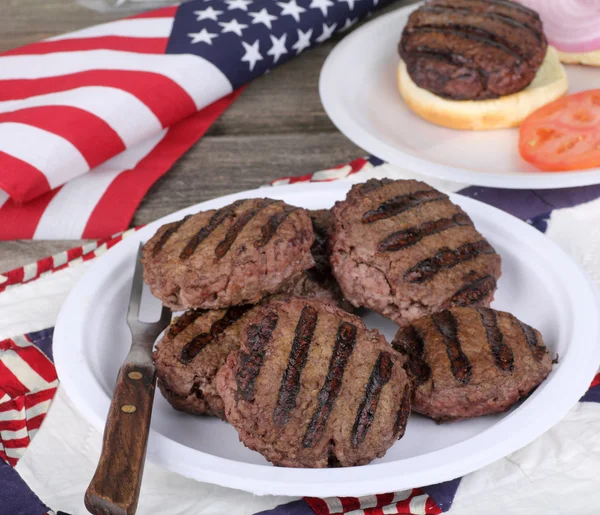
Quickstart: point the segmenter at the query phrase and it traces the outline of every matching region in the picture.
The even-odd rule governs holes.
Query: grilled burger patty
[[[155,295],[167,306],[175,310],[190,308],[213,309],[258,302],[262,298],[296,282],[305,269],[311,268],[314,264],[310,251],[314,238],[311,221],[306,211],[273,199],[251,199],[237,201],[221,209],[202,212],[179,221],[162,226],[143,248],[144,279]]]
[[[266,303],[253,312],[241,341],[241,348],[231,353],[217,375],[217,389],[224,402],[226,418],[237,430],[241,441],[248,447],[259,452],[275,465],[301,467],[350,466],[365,464],[382,455],[403,434],[410,407],[412,385],[403,366],[403,358],[389,346],[376,330],[367,330],[361,319],[332,306],[316,301],[297,299],[282,300],[278,299]]]
[[[538,13],[509,0],[430,0],[412,13],[404,29],[399,45],[399,54],[407,66],[407,70],[411,78],[418,86],[444,98],[455,100],[478,100],[494,98],[515,93],[525,88],[532,81],[546,54],[547,44]]]
[[[347,300],[357,307],[368,307],[401,325],[413,319],[450,307],[474,304],[487,306],[493,298],[501,268],[500,257],[476,229],[467,214],[444,194],[419,181],[372,180],[353,186],[344,201],[336,203],[332,210],[335,221],[331,261],[333,271]]]
[[[521,399],[529,395],[551,372],[552,360],[539,332],[516,318],[512,314],[482,307],[445,310],[416,320],[399,330],[392,344],[396,350],[408,357],[409,369],[417,384],[412,409],[439,422],[469,418],[506,411]]]
[[[189,310],[173,321],[154,351],[153,356],[157,371],[158,385],[163,395],[175,409],[189,413],[204,415],[213,415],[224,419],[223,403],[216,391],[215,382],[216,373],[223,364],[231,351],[238,348],[244,318],[253,306],[245,305],[219,310]]]

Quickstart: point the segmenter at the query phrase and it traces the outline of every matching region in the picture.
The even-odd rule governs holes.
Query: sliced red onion
[[[549,43],[560,51],[576,53],[600,50],[600,0],[517,0],[522,4],[538,12],[543,22],[543,28]]]

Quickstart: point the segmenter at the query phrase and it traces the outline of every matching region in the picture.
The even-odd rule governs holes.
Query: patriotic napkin
[[[29,327],[26,334],[0,341],[0,509],[0,515],[44,515],[51,510],[44,502],[72,513],[83,513],[82,494],[93,472],[100,448],[100,435],[77,412],[59,386],[52,360],[52,329],[35,330],[52,324],[61,301],[92,260],[134,233],[134,228],[115,237],[64,252],[0,276],[4,293],[0,293],[0,312],[5,314],[6,320],[0,319],[0,340],[16,328]],[[448,511],[462,515],[556,513],[563,515],[593,513],[600,502],[600,492],[597,471],[600,466],[600,378],[598,374],[581,401],[561,423],[527,447],[479,471],[448,482],[407,491],[386,493],[359,498],[349,497],[289,499],[256,496],[193,481],[147,464],[139,513],[160,513],[164,515],[234,513],[272,515],[328,515],[437,514]],[[541,191],[497,189],[473,187],[426,179],[434,186],[475,198],[505,210],[535,226],[567,250],[600,284],[600,257],[595,250],[600,242],[600,186]],[[305,176],[276,180],[274,185],[337,180],[361,182],[373,177],[410,178],[424,179],[370,157]],[[39,320],[29,320],[35,312]]]
[[[150,186],[203,135],[214,120],[233,102],[242,85],[350,26],[387,0],[194,0],[176,6],[165,8],[63,35],[0,54],[0,239],[32,238],[43,239],[104,238],[127,228],[134,211]]]

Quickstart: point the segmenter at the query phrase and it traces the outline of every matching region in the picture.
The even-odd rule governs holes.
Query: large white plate
[[[335,125],[352,141],[372,154],[393,164],[421,174],[473,185],[510,188],[559,188],[600,183],[600,169],[554,173],[540,172],[520,158],[518,151],[518,129],[491,131],[459,131],[433,125],[412,112],[402,99],[397,88],[396,72],[399,61],[397,45],[408,16],[417,6],[408,6],[381,17],[361,27],[341,41],[329,55],[322,69],[319,84],[321,100],[325,110]],[[571,93],[600,87],[600,68],[566,65]]]
[[[384,457],[366,466],[341,469],[297,469],[272,467],[257,453],[244,448],[232,427],[218,420],[187,415],[174,411],[158,392],[155,400],[147,458],[156,464],[199,480],[263,494],[327,496],[336,495],[364,495],[427,485],[460,476],[498,459],[530,442],[560,420],[586,390],[600,360],[599,345],[598,307],[594,289],[578,266],[547,238],[528,225],[501,211],[482,203],[457,195],[451,197],[469,213],[477,226],[502,256],[503,270],[494,307],[510,311],[541,331],[552,354],[560,354],[560,362],[539,389],[520,406],[506,414],[441,425],[416,415],[410,417],[405,437],[394,445]],[[124,321],[138,242],[147,240],[161,224],[179,219],[186,214],[219,207],[241,198],[269,196],[306,208],[324,208],[345,197],[349,184],[338,182],[255,190],[217,199],[177,212],[151,224],[112,249],[95,263],[72,291],[61,310],[56,327],[54,353],[60,379],[68,394],[81,412],[99,429],[103,428],[118,369],[128,350],[131,339]],[[365,316],[367,323],[382,330],[389,340],[394,336],[395,325],[373,314]]]

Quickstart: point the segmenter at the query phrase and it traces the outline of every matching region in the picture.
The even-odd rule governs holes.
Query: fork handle
[[[156,370],[153,364],[139,365],[125,363],[120,369],[104,432],[102,450],[98,466],[85,495],[85,505],[89,512],[96,515],[133,515],[136,511],[142,479],[156,380]]]

